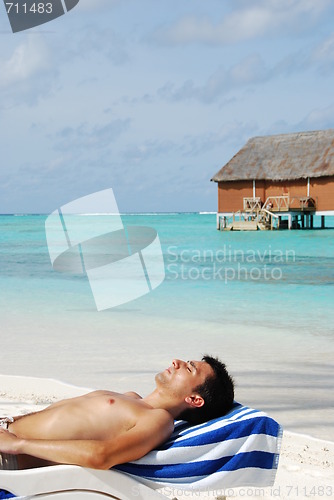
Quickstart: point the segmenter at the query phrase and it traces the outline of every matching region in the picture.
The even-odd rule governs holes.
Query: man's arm
[[[24,439],[18,438],[7,431],[0,430],[0,450],[6,453],[30,455],[45,460],[63,464],[70,464],[99,469],[108,469],[118,464],[139,459],[168,438],[173,429],[173,422],[168,413],[163,410],[153,410],[149,415],[141,418],[133,428],[110,440],[99,441],[95,440],[46,440]]]

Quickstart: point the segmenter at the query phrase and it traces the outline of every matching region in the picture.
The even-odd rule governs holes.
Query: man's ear
[[[204,404],[205,403],[203,398],[198,394],[194,394],[186,397],[185,400],[186,403],[193,408],[199,408],[203,406]]]

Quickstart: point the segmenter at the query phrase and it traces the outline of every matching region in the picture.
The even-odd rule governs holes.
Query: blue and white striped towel
[[[152,487],[159,485],[161,487],[174,485],[181,489],[201,491],[246,486],[271,486],[274,482],[278,461],[282,431],[281,427],[278,423],[263,412],[246,407],[238,403],[234,403],[232,410],[226,416],[195,426],[191,426],[187,423],[182,421],[177,422],[173,433],[169,440],[158,449],[152,451],[142,458],[134,462],[116,466],[118,470],[128,473]]]

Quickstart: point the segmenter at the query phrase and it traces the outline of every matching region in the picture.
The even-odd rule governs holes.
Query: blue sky
[[[66,202],[101,189],[112,187],[121,212],[172,211],[215,211],[217,206],[217,187],[209,178],[253,136],[330,128],[334,128],[334,1],[326,0],[80,0],[78,6],[64,16],[37,28],[12,34],[4,7],[0,4],[0,213],[49,213]]]

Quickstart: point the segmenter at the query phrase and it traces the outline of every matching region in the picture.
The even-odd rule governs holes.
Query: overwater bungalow
[[[218,183],[218,198],[217,229],[226,230],[248,230],[286,228],[313,228],[313,216],[321,216],[321,227],[325,227],[325,215],[334,215],[334,129],[318,131],[295,133],[251,138],[237,154],[213,176],[212,180]]]

